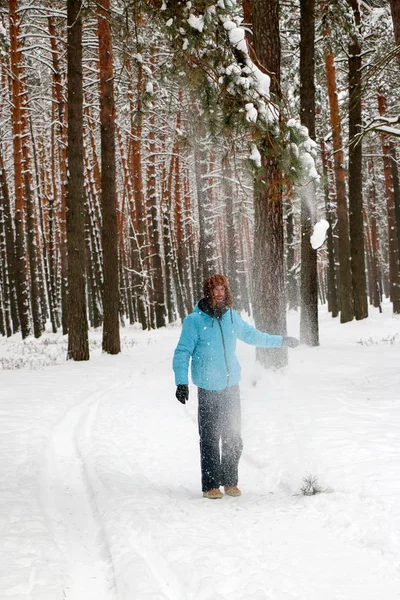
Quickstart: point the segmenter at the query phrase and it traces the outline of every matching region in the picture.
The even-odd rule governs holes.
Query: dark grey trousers
[[[202,492],[217,488],[221,485],[238,485],[238,466],[243,447],[241,435],[241,415],[239,386],[235,385],[220,391],[211,391],[198,388],[198,420],[200,440],[201,469],[202,479]]]

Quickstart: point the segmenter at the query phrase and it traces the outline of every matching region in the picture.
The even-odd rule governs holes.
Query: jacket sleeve
[[[174,353],[173,362],[173,368],[175,376],[175,385],[188,384],[188,371],[190,358],[192,356],[198,340],[198,332],[193,318],[190,315],[184,319],[181,335],[177,346]]]
[[[283,341],[283,336],[279,335],[272,335],[258,330],[247,323],[235,312],[235,315],[237,323],[237,335],[238,339],[248,344],[260,347],[271,348],[278,348],[282,347]]]

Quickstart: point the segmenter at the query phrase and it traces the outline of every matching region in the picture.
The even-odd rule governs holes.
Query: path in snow
[[[41,371],[5,372],[0,397],[0,469],[8,488],[1,490],[0,597],[9,600],[323,600],[400,600],[399,502],[400,462],[398,383],[399,345],[382,346],[384,334],[371,323],[356,323],[341,329],[342,339],[336,340],[338,324],[322,323],[322,346],[318,349],[299,348],[292,356],[290,367],[284,374],[262,374],[253,368],[253,352],[241,345],[239,352],[245,371],[242,385],[244,453],[239,476],[244,496],[212,502],[201,497],[195,390],[191,388],[190,404],[182,406],[175,400],[170,357],[180,331],[173,328],[152,333],[132,332],[135,341],[118,357],[94,356],[90,363],[65,365]],[[307,498],[295,495],[306,472],[317,475],[323,485],[333,487],[333,493]],[[364,330],[376,340],[370,345],[356,345]],[[400,321],[387,320],[387,330],[400,329]]]
[[[103,600],[115,598],[115,584],[112,562],[95,495],[92,490],[88,466],[83,449],[86,445],[91,443],[92,429],[99,403],[102,397],[109,397],[119,386],[113,385],[104,392],[96,392],[86,400],[70,409],[52,430],[49,442],[45,452],[40,481],[41,498],[47,522],[54,536],[55,541],[63,557],[64,571],[63,593],[66,600],[83,599]]]

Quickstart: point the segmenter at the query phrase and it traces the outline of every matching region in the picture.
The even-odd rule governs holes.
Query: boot
[[[228,485],[223,487],[226,495],[234,497],[237,497],[241,495],[241,490],[235,485]]]
[[[213,499],[220,499],[224,496],[218,488],[214,488],[216,489],[213,489],[206,491],[203,492],[203,496],[204,498]]]

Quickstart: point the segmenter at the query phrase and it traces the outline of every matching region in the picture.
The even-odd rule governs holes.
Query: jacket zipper
[[[225,363],[226,364],[227,380],[227,388],[228,386],[230,376],[227,358],[225,342],[222,326],[222,325],[219,319],[217,317],[217,320],[220,330],[221,333],[223,346]]]

